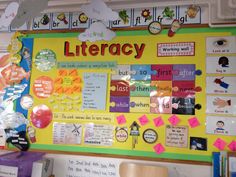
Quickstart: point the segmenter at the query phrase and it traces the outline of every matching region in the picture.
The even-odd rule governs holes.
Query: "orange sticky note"
[[[54,84],[62,84],[63,83],[63,79],[60,77],[59,77],[54,80]]]
[[[73,88],[71,87],[68,87],[64,88],[64,93],[70,95],[68,94],[73,94]]]
[[[81,78],[79,77],[74,77],[72,81],[73,81],[73,84],[80,84],[81,82]]]
[[[58,75],[61,76],[67,76],[67,74],[68,74],[66,69],[61,69],[58,71]]]
[[[64,90],[62,86],[57,86],[59,87],[55,87],[54,92],[60,94],[64,92]]]
[[[82,92],[81,91],[81,87],[79,86],[74,86],[73,88],[73,92],[78,93]]]
[[[78,74],[77,69],[72,69],[68,71],[68,75],[71,76],[77,76]]]

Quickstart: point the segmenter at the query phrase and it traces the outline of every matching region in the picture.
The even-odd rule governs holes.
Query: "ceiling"
[[[146,7],[161,6],[172,5],[191,4],[191,3],[196,4],[209,2],[209,0],[159,0],[104,0],[104,1],[107,5],[113,9],[131,8]],[[72,12],[79,11],[82,4],[85,4],[90,2],[90,0],[49,0],[48,4],[48,8],[43,12]],[[20,2],[25,0],[0,0],[0,13],[2,13],[10,2]]]

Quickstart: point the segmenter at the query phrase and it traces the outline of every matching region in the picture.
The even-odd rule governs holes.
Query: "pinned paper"
[[[168,119],[170,123],[174,126],[178,124],[180,121],[180,119],[175,115],[172,116]]]
[[[228,146],[231,151],[236,151],[236,141],[233,140]]]
[[[142,126],[146,125],[149,121],[146,115],[144,115],[140,117],[139,120],[139,121]]]
[[[161,116],[159,117],[158,117],[154,119],[153,120],[156,127],[160,127],[160,126],[164,125],[164,122]]]
[[[160,142],[159,144],[158,144],[153,147],[156,153],[159,154],[163,153],[165,150],[165,149]]]
[[[1,128],[0,131],[0,148],[5,147],[6,141],[6,135],[4,129]]]
[[[189,124],[191,128],[194,128],[200,125],[199,120],[195,117],[188,119]]]
[[[224,150],[225,146],[226,146],[226,142],[220,138],[218,138],[214,143],[213,145],[220,150]]]
[[[110,8],[101,0],[92,0],[90,4],[86,5],[82,5],[81,7],[81,11],[85,13],[90,19],[95,19],[103,21],[113,21],[118,19],[118,13],[114,11]]]
[[[92,0],[92,2],[90,4],[81,6],[81,11],[85,13],[85,15],[91,19],[95,19],[98,21],[96,21],[90,25],[90,28],[88,29],[83,33],[79,34],[78,39],[82,41],[88,41],[92,42],[102,40],[109,41],[115,37],[116,35],[116,33],[107,28],[105,23],[109,21],[113,21],[118,19],[118,13],[109,8],[102,0]]]
[[[116,33],[109,29],[101,22],[95,22],[90,25],[90,28],[86,29],[85,32],[79,34],[78,39],[82,41],[88,41],[93,42],[102,40],[109,41],[113,39],[116,35]]]
[[[48,0],[39,0],[41,1],[35,0],[25,0],[21,2],[18,9],[17,14],[13,20],[12,20],[11,24],[12,28],[17,28],[21,27],[24,23],[29,21],[35,17],[36,17],[41,14],[39,13],[42,12],[48,5]]]
[[[10,25],[12,21],[15,17],[17,13],[18,7],[19,9],[19,4],[16,2],[11,2],[6,8],[4,13],[1,15],[0,22],[0,29],[2,28],[6,28],[10,26],[8,25]]]
[[[126,123],[126,119],[124,115],[121,115],[116,117],[118,124],[125,124]]]

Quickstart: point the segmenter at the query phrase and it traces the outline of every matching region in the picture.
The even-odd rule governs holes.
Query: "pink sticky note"
[[[160,142],[159,144],[158,144],[153,147],[156,153],[159,154],[163,153],[165,150],[165,149]]]
[[[220,138],[218,138],[214,143],[213,145],[219,149],[220,150],[224,150],[225,147],[227,143],[223,140]]]
[[[189,125],[192,127],[190,128],[194,128],[200,125],[200,124],[197,118],[195,117],[188,119]]]
[[[153,120],[156,127],[160,127],[160,126],[164,125],[164,122],[161,116],[159,117],[158,117],[154,119]]]
[[[140,117],[139,120],[140,124],[143,125],[147,124],[149,121],[146,115],[144,115]]]
[[[118,124],[125,124],[126,123],[126,119],[124,115],[121,115],[116,117]]]
[[[233,140],[228,146],[231,151],[236,151],[236,141]]]
[[[170,123],[174,126],[178,124],[180,121],[180,119],[175,115],[172,116],[168,119]]]

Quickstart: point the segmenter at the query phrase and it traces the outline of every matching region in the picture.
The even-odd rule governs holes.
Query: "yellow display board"
[[[53,150],[102,153],[188,160],[211,161],[211,155],[213,151],[226,150],[230,150],[228,146],[235,139],[235,135],[223,133],[210,133],[207,127],[207,116],[230,116],[222,114],[207,114],[207,96],[215,95],[207,92],[207,77],[220,75],[208,74],[206,70],[207,58],[222,55],[215,53],[208,53],[207,48],[211,45],[206,43],[208,37],[218,37],[233,36],[230,28],[219,31],[206,28],[200,29],[183,29],[173,37],[168,37],[165,31],[158,35],[152,35],[145,31],[127,32],[118,32],[116,37],[111,41],[83,42],[78,40],[76,34],[50,35],[32,35],[28,37],[33,39],[32,67],[29,93],[33,98],[34,102],[28,113],[28,118],[36,131],[36,142],[32,144],[30,148]],[[48,111],[52,113],[52,119],[43,120],[40,109],[44,110],[43,105],[47,110],[42,114],[47,116]],[[228,54],[223,52],[227,56],[236,56],[232,53]],[[233,77],[234,73],[229,75]]]

